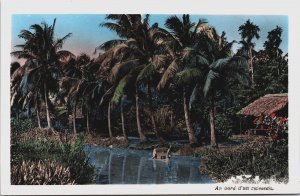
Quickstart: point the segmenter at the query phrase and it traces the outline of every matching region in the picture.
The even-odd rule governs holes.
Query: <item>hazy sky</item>
[[[64,48],[76,54],[83,52],[90,54],[92,57],[95,48],[102,43],[113,38],[117,38],[116,34],[103,27],[99,27],[99,24],[105,21],[105,15],[101,14],[68,14],[64,15],[58,14],[48,14],[42,15],[38,14],[30,15],[25,14],[12,16],[12,50],[15,50],[14,46],[18,44],[22,44],[24,40],[18,38],[18,35],[22,29],[29,29],[30,25],[35,24],[39,24],[44,21],[51,25],[55,17],[57,19],[56,23],[55,34],[56,37],[60,38],[68,33],[72,33],[72,37],[67,40],[64,45]],[[199,18],[207,19],[209,24],[215,27],[218,33],[225,31],[229,42],[230,41],[235,40],[239,41],[241,39],[237,28],[249,19],[261,29],[260,34],[260,39],[255,41],[257,50],[261,49],[267,38],[268,32],[279,26],[283,28],[282,41],[281,46],[280,46],[284,53],[288,52],[288,16],[259,16],[253,15],[249,16],[235,15],[191,15],[191,20],[197,22]],[[170,15],[153,14],[150,18],[150,23],[158,22],[159,26],[164,27],[164,22]],[[235,50],[240,47],[239,44],[234,44],[233,49]]]

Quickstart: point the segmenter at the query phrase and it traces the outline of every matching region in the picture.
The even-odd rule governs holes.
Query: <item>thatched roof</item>
[[[237,114],[240,115],[245,115],[254,116],[256,117],[262,115],[260,114],[269,115],[284,108],[288,103],[288,94],[286,93],[282,94],[268,94],[262,97],[261,97],[240,110]]]

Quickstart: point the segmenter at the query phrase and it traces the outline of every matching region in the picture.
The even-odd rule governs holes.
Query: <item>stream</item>
[[[96,184],[168,184],[166,183],[174,184],[178,183],[182,184],[191,183],[213,183],[210,177],[200,174],[199,169],[201,159],[200,157],[182,156],[178,156],[174,155],[167,161],[158,160],[152,159],[152,151],[142,150],[135,150],[123,148],[110,148],[93,145],[85,145],[84,149],[88,156],[90,164],[94,166],[96,170]]]

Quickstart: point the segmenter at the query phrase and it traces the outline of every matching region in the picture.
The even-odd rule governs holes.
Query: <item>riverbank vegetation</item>
[[[282,29],[278,26],[269,33],[263,49],[256,51],[254,39],[259,39],[260,28],[249,20],[239,26],[238,32],[242,37],[238,40],[228,40],[225,32],[219,32],[204,19],[192,22],[189,15],[170,16],[162,27],[155,23],[150,24],[150,15],[124,15],[109,14],[99,28],[107,28],[116,34],[117,38],[100,44],[95,50],[99,57],[93,58],[84,53],[77,56],[62,48],[72,33],[59,38],[55,38],[55,19],[51,25],[46,23],[34,24],[27,29],[22,30],[18,36],[24,40],[11,55],[27,61],[22,66],[17,62],[11,63],[11,153],[12,183],[19,184],[84,184],[93,182],[93,167],[89,164],[83,149],[83,143],[101,145],[109,147],[129,147],[137,149],[147,149],[166,145],[173,146],[173,153],[196,156],[201,154],[207,162],[205,172],[212,175],[217,181],[223,181],[234,175],[249,174],[268,178],[272,176],[287,177],[287,127],[283,130],[281,126],[276,131],[286,133],[285,142],[280,142],[274,146],[271,142],[265,142],[270,137],[275,140],[279,138],[273,138],[274,130],[265,133],[264,140],[246,141],[239,142],[232,140],[232,136],[243,133],[237,112],[256,99],[266,94],[275,93],[286,93],[288,89],[288,54],[284,54],[280,48]],[[130,137],[138,137],[140,144],[129,146]],[[37,168],[38,178],[33,175],[30,168]],[[49,168],[50,176],[46,177],[42,168]],[[238,43],[240,47],[236,52],[232,50],[233,45]],[[222,151],[222,146],[226,142],[230,144]],[[188,140],[184,146],[179,140]]]

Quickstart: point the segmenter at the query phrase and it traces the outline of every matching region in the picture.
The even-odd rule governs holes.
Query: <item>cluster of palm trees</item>
[[[247,58],[233,54],[231,48],[235,41],[227,42],[224,31],[220,36],[213,27],[208,25],[207,21],[201,19],[196,23],[192,22],[189,15],[177,16],[170,16],[165,22],[165,28],[160,27],[157,23],[150,25],[150,15],[112,14],[106,16],[106,21],[100,25],[109,29],[117,34],[119,38],[105,42],[96,48],[95,52],[99,51],[99,55],[95,60],[84,54],[77,56],[61,48],[64,42],[71,34],[67,35],[60,39],[54,39],[55,19],[51,27],[45,23],[32,25],[29,30],[22,30],[18,37],[25,39],[25,44],[16,46],[21,49],[12,53],[15,57],[28,59],[24,65],[13,70],[11,86],[11,106],[23,107],[31,103],[35,105],[38,124],[41,128],[40,117],[40,107],[45,106],[48,128],[52,128],[50,110],[53,100],[60,100],[60,104],[68,104],[72,111],[74,133],[76,133],[76,109],[79,105],[84,109],[87,121],[87,127],[89,131],[89,116],[92,109],[99,105],[107,108],[109,137],[113,137],[111,122],[110,118],[112,109],[118,105],[121,109],[122,131],[127,139],[127,135],[124,124],[125,119],[123,109],[123,104],[126,99],[132,99],[135,104],[136,121],[140,142],[146,142],[147,138],[143,130],[141,121],[140,106],[141,98],[148,104],[152,129],[159,141],[164,142],[154,116],[157,109],[153,103],[153,94],[162,94],[171,86],[182,94],[182,109],[184,113],[185,124],[190,144],[195,146],[199,142],[196,137],[190,114],[195,102],[207,103],[210,108],[210,114],[211,146],[217,146],[215,124],[215,107],[216,97],[225,96],[229,93],[228,89],[231,83],[237,81],[245,85],[249,85],[249,69]],[[259,38],[252,31],[247,33],[248,26],[240,27],[245,44],[249,44],[249,55],[251,56],[251,40],[255,37]],[[251,58],[248,62],[251,66]],[[147,96],[141,97],[141,93]]]

